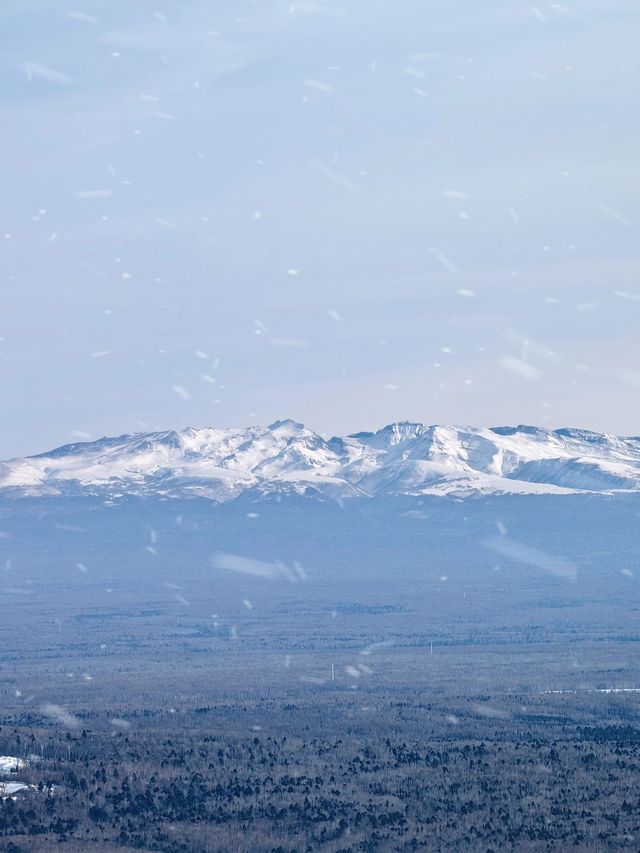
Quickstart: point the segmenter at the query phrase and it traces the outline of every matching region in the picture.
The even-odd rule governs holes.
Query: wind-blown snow
[[[328,439],[289,419],[264,427],[233,429],[188,428],[184,430],[135,434],[67,445],[41,455],[0,462],[0,491],[15,497],[29,496],[98,494],[113,497],[128,494],[180,497],[199,496],[225,503],[247,492],[318,494],[337,500],[349,497],[404,494],[549,493],[640,491],[640,437],[627,438],[575,429],[548,430],[526,426],[485,428],[430,426],[417,423],[394,423],[374,433],[366,432]]]

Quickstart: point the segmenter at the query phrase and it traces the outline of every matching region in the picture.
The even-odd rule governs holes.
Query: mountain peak
[[[306,429],[305,425],[289,418],[278,420],[268,426],[268,429],[272,432],[278,432],[281,434],[288,434],[293,435],[303,433]]]
[[[640,492],[640,442],[630,439],[571,428],[552,430],[529,426],[482,428],[423,424],[403,421],[390,424],[374,432],[360,432],[326,441],[299,422],[284,418],[264,427],[224,429],[205,428],[135,434],[66,445],[46,453],[0,463],[0,494],[16,497],[64,494],[116,496],[203,497],[220,502],[232,500],[247,492],[267,494],[319,494],[339,500],[353,496],[498,494],[507,493]]]

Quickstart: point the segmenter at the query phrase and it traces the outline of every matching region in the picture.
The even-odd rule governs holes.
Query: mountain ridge
[[[404,495],[545,494],[640,492],[640,439],[567,427],[553,430],[528,425],[489,427],[430,425],[406,421],[393,422],[376,431],[326,438],[290,418],[263,427],[231,428],[196,428],[136,433],[67,444],[44,453],[0,462],[0,495],[15,497],[96,494],[115,499],[130,494],[165,497],[204,497],[224,503],[248,492],[320,494],[335,500],[383,495]]]

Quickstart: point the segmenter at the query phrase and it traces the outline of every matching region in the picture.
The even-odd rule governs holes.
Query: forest
[[[0,731],[0,751],[17,764],[4,773],[4,784],[20,782],[26,787],[0,800],[0,836],[6,852],[140,850],[167,853],[215,853],[232,850],[265,853],[443,850],[516,851],[637,849],[640,836],[640,733],[633,696],[540,697],[482,697],[480,701],[426,701],[416,693],[367,695],[367,706],[356,695],[330,696],[319,691],[315,698],[270,707],[267,726],[249,725],[258,708],[253,703],[224,703],[196,708],[146,709],[94,710],[72,716],[58,710],[58,721],[26,711],[4,721]]]

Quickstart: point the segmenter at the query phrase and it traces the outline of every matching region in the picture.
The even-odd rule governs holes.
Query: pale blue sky
[[[188,0],[4,1],[0,11],[2,98],[0,237],[2,308],[0,315],[1,457],[40,451],[77,438],[156,428],[266,423],[289,415],[324,433],[356,431],[400,419],[484,425],[523,422],[640,434],[640,240],[640,51],[640,7],[635,0],[567,0],[563,3],[502,0],[333,0],[310,2]]]

